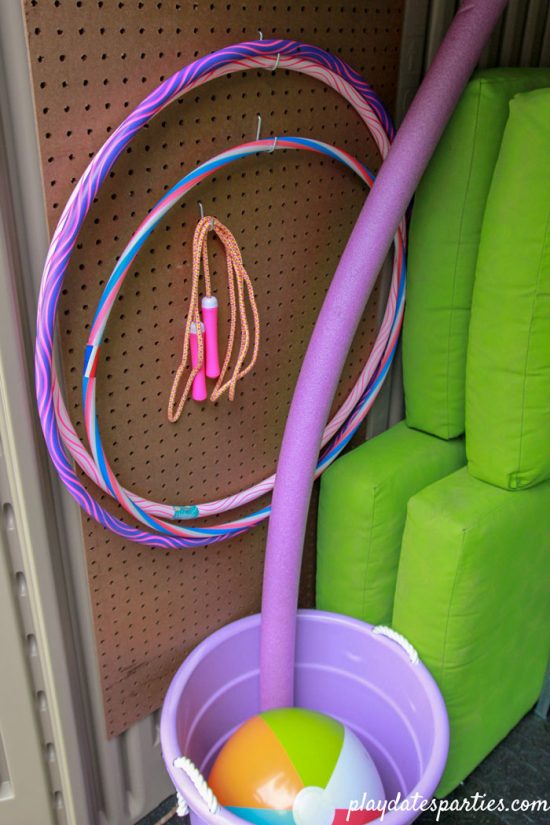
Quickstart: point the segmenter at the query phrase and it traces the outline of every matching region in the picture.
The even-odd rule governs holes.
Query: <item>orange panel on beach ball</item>
[[[209,784],[221,804],[226,807],[234,807],[291,809],[294,799],[304,785],[281,743],[267,723],[259,716],[255,716],[242,725],[228,741],[216,760],[209,777]],[[244,763],[248,767],[243,771]]]

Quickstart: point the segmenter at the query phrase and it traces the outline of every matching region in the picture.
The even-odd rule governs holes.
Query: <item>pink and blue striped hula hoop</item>
[[[102,508],[92,497],[78,478],[70,459],[71,455],[99,486],[101,478],[92,469],[93,460],[78,439],[66,411],[60,389],[53,359],[55,318],[64,276],[82,224],[103,181],[117,158],[138,130],[174,99],[211,79],[239,70],[254,68],[274,69],[272,57],[278,57],[279,68],[300,72],[322,80],[338,92],[355,108],[370,130],[382,156],[386,156],[393,133],[393,126],[377,96],[359,75],[337,58],[315,47],[289,41],[269,40],[242,44],[226,48],[196,61],[170,78],[144,100],[110,137],[91,162],[71,195],[52,238],[45,265],[39,300],[35,362],[36,387],[39,413],[46,442],[54,464],[63,482],[83,510],[104,526],[128,540],[165,548],[204,546],[242,532],[269,515],[269,506],[235,523],[211,528],[195,528],[166,525],[167,534],[151,533],[125,523]],[[364,418],[385,377],[395,350],[401,322],[404,284],[404,250],[396,248],[400,284],[390,297],[382,325],[386,324],[387,338],[375,363],[363,371],[363,385],[355,387],[347,400],[354,394],[351,419],[335,418],[320,460],[321,472],[340,451]],[[146,518],[157,519],[157,514],[149,516],[145,500],[135,495],[131,502],[142,509]],[[188,514],[180,510],[175,517],[181,518]],[[171,510],[174,518],[174,509],[164,505],[153,505]],[[401,241],[404,242],[404,228],[400,227]],[[241,506],[243,500],[231,506]]]
[[[275,149],[299,149],[321,153],[338,160],[350,168],[370,187],[375,177],[349,154],[327,144],[307,138],[295,137],[277,137],[251,142],[221,153],[183,178],[150,211],[122,253],[104,289],[91,326],[85,358],[83,380],[83,396],[84,416],[93,465],[91,471],[85,470],[102,489],[116,499],[131,515],[154,529],[170,528],[170,532],[190,538],[198,536],[196,530],[165,523],[162,519],[174,520],[201,517],[224,512],[256,499],[273,488],[274,476],[265,479],[247,490],[224,499],[200,505],[168,505],[140,498],[120,485],[109,463],[102,444],[96,413],[96,377],[99,355],[105,329],[110,313],[125,279],[141,247],[166,213],[198,183],[228,164],[251,154],[270,153]],[[399,232],[395,239],[396,252],[390,294],[398,293],[403,270],[403,240]],[[336,414],[336,422],[345,421],[353,414],[356,419],[356,429],[365,416],[355,416],[357,394],[352,391],[349,400]],[[258,512],[239,520],[213,528],[223,534],[229,530],[237,530],[258,522]],[[373,348],[372,359],[380,358],[388,342],[389,326],[383,324]],[[332,443],[322,462],[323,470],[341,450],[336,449],[346,436],[347,426]],[[372,360],[365,367],[358,381],[357,393],[369,384]],[[67,442],[74,458],[85,469],[78,446],[72,439]],[[331,440],[332,422],[328,425],[323,447]],[[395,313],[402,306],[403,296],[402,291],[393,309]],[[68,418],[64,422],[65,429],[70,422]],[[261,512],[264,518],[265,507]]]

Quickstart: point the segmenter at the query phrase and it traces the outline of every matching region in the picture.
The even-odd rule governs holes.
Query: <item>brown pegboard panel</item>
[[[237,491],[273,472],[291,395],[309,336],[328,285],[365,194],[357,178],[331,161],[306,153],[278,152],[238,162],[199,187],[157,227],[128,277],[108,327],[99,370],[99,413],[106,450],[122,482],[140,493],[162,500],[193,503]],[[362,0],[354,3],[272,2],[189,2],[185,0],[24,0],[49,222],[52,230],[73,187],[92,155],[134,106],[164,78],[201,54],[262,34],[313,42],[341,56],[370,81],[392,112],[396,83],[403,0]],[[60,330],[68,404],[81,437],[80,377],[87,330],[103,284],[123,247],[145,212],[181,175],[216,152],[255,136],[257,114],[263,115],[263,134],[306,134],[343,147],[376,170],[380,161],[357,115],[336,94],[312,79],[280,71],[250,72],[219,79],[180,99],[145,128],[116,164],[90,212],[72,262],[60,308]],[[222,624],[259,608],[266,526],[211,549],[169,551],[130,545],[86,518],[82,519],[108,733],[113,736],[160,705],[172,673],[192,646]],[[166,403],[180,351],[189,292],[191,241],[198,214],[197,199],[234,232],[255,285],[263,329],[261,352],[254,374],[241,381],[233,405],[225,398],[215,406],[189,403],[177,426],[166,422]],[[373,343],[377,305],[373,294],[340,384],[337,402],[348,392]],[[314,511],[308,535],[302,587],[303,604],[312,604],[314,579]],[[221,249],[211,243],[218,295],[225,295]]]

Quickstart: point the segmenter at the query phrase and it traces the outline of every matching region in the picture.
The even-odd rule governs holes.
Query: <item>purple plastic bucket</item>
[[[356,733],[367,747],[379,770],[388,799],[412,797],[430,799],[442,775],[448,751],[448,721],[445,706],[437,685],[421,661],[412,662],[409,652],[393,640],[374,632],[372,626],[348,617],[320,611],[300,611],[298,616],[295,676],[297,705],[320,711],[340,720]],[[222,807],[212,814],[190,779],[173,762],[182,755],[189,757],[206,777],[219,748],[242,722],[259,711],[259,677],[260,615],[254,615],[231,624],[216,632],[199,645],[178,670],[166,695],[161,718],[161,743],[165,763],[176,788],[189,804],[192,825],[215,825],[219,823],[245,823]],[[421,812],[401,809],[387,812],[383,821],[389,825],[404,825],[415,820]]]

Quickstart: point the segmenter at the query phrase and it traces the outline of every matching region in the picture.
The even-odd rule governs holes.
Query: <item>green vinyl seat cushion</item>
[[[444,134],[416,193],[412,215],[408,259],[407,307],[404,320],[403,343],[403,365],[407,424],[445,439],[464,433],[465,409],[465,377],[468,331],[473,283],[484,209],[508,114],[509,101],[515,94],[550,85],[550,69],[493,69],[477,73],[468,85]]]
[[[419,492],[409,502],[396,587],[393,626],[416,646],[421,658],[439,684],[450,716],[451,740],[448,763],[437,794],[446,795],[468,775],[536,702],[543,683],[550,650],[550,481],[515,493],[479,481],[463,468]]]
[[[472,303],[466,379],[466,439],[470,472],[478,478],[508,489],[528,487],[550,477],[550,88],[516,96],[510,103],[510,113],[489,194],[483,223]]]
[[[387,624],[391,619],[398,562],[408,499],[426,485],[465,464],[464,440],[445,441],[408,428],[402,422],[338,459],[322,476],[318,515],[316,602],[318,608],[347,614],[375,624]]]

